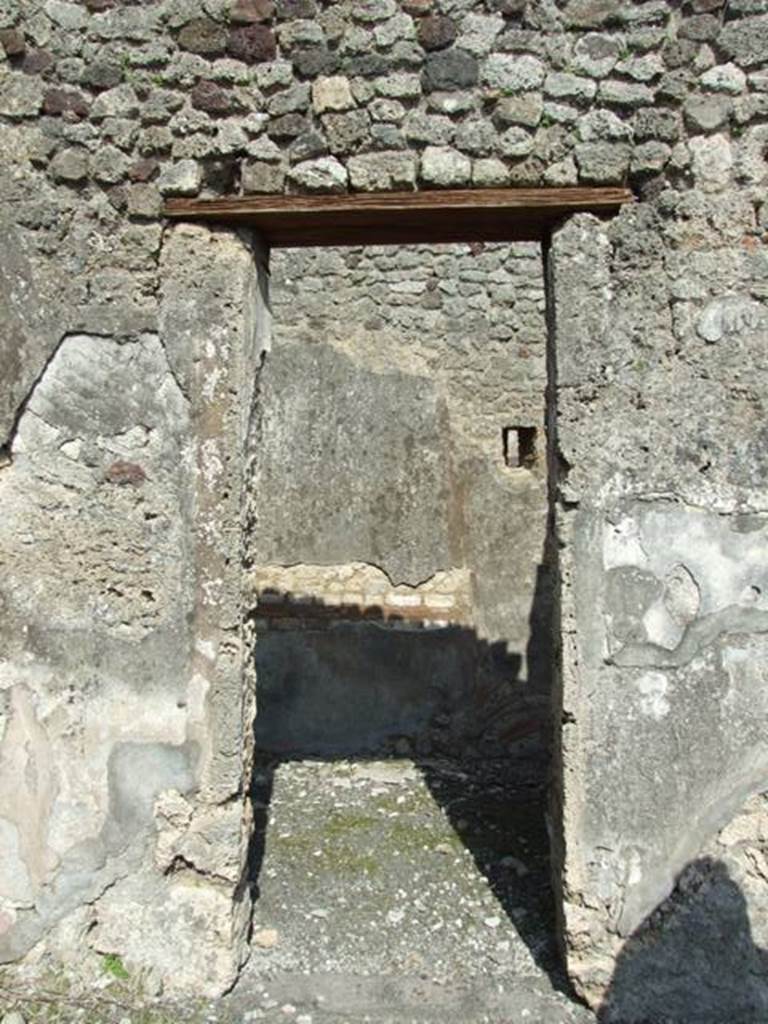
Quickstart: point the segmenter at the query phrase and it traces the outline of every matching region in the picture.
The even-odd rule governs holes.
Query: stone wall
[[[248,911],[242,888],[242,788],[250,735],[249,635],[240,593],[241,515],[251,399],[268,314],[252,248],[233,232],[163,225],[162,196],[268,191],[326,191],[630,182],[641,200],[607,225],[580,216],[556,233],[550,255],[552,336],[550,456],[561,558],[564,729],[560,851],[566,897],[565,932],[571,974],[593,1000],[606,990],[619,946],[671,887],[676,874],[753,794],[765,789],[765,492],[766,188],[768,8],[765,0],[541,0],[372,0],[326,4],[298,0],[164,0],[157,2],[2,0],[0,4],[0,449],[2,596],[2,741],[0,941],[3,961],[91,945],[110,952],[119,939],[109,923],[129,916],[145,930],[120,951],[187,987],[222,988],[237,970]],[[212,957],[182,923],[187,899],[211,940]],[[33,779],[32,815],[21,820],[16,779]],[[761,879],[752,876],[746,895],[754,916],[767,901]],[[185,952],[201,950],[208,974],[194,967]],[[139,774],[151,781],[140,794],[124,781]]]

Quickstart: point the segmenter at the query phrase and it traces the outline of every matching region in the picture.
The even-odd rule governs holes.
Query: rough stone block
[[[196,161],[191,159],[185,159],[173,164],[166,165],[162,170],[157,183],[159,191],[164,195],[171,196],[193,196],[198,194],[202,185],[202,169]]]
[[[178,41],[181,48],[190,52],[207,56],[217,56],[223,53],[226,47],[227,37],[226,29],[221,23],[205,18],[199,18],[188,22],[179,32]]]
[[[87,150],[77,147],[69,147],[58,152],[51,162],[49,169],[54,179],[71,184],[76,184],[82,182],[88,177],[89,169],[89,155]]]
[[[446,147],[427,146],[421,158],[420,177],[426,184],[442,187],[458,187],[468,183],[471,176],[471,162],[469,158],[457,150]]]
[[[32,117],[38,114],[42,108],[44,92],[42,82],[36,78],[19,72],[13,72],[3,77],[0,92],[0,114],[9,118],[18,119]]]
[[[456,37],[456,27],[452,19],[443,15],[430,15],[420,21],[418,31],[418,40],[427,51],[442,49],[452,44]]]
[[[545,66],[538,58],[525,55],[520,57],[501,54],[494,54],[485,61],[482,68],[482,83],[506,93],[526,93],[537,89],[543,84],[545,77]]]
[[[235,28],[230,31],[226,46],[227,51],[235,58],[249,64],[273,61],[276,55],[277,44],[273,32],[266,26],[259,24],[252,24],[239,28]]]
[[[350,157],[348,164],[349,175],[352,188],[361,191],[411,190],[415,187],[417,158],[411,153],[385,151]]]
[[[258,161],[248,161],[243,164],[241,171],[241,181],[243,192],[247,194],[252,193],[278,193],[282,192],[285,179],[285,171],[281,167],[274,164]]]
[[[424,65],[423,77],[424,91],[429,92],[437,90],[453,90],[464,89],[475,84],[478,79],[478,66],[477,59],[471,54],[457,48],[429,54]]]
[[[347,169],[334,157],[322,157],[314,160],[301,162],[291,169],[288,174],[288,180],[302,191],[324,193],[346,192],[348,177]]]
[[[312,105],[316,114],[322,114],[331,111],[343,111],[353,108],[355,104],[350,88],[348,79],[343,76],[335,76],[333,77],[319,78],[312,83]]]

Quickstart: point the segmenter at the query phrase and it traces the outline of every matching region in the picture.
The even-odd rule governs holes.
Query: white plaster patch
[[[646,716],[658,721],[666,717],[670,710],[670,705],[667,697],[669,682],[666,676],[660,672],[648,672],[636,680],[634,684],[641,695],[639,706],[641,713]]]
[[[224,470],[224,464],[221,452],[221,444],[217,439],[209,438],[204,441],[201,446],[201,465],[205,486],[210,490],[214,490],[218,485]]]
[[[629,516],[625,516],[616,523],[607,523],[604,528],[603,545],[603,556],[604,568],[608,570],[623,566],[630,566],[645,567],[648,563],[648,558],[641,541],[639,524],[635,519]]]
[[[663,599],[665,607],[675,622],[684,625],[694,620],[697,614],[700,606],[700,595],[698,585],[689,570],[682,563],[674,566],[666,576]]]
[[[735,295],[727,295],[715,299],[707,304],[699,318],[696,331],[706,342],[713,343],[732,337],[736,337],[745,332],[756,331],[768,327],[768,317],[762,305],[750,297]]]
[[[213,663],[216,657],[216,646],[212,641],[201,638],[198,638],[195,643],[195,650],[210,662]]]
[[[671,649],[677,647],[682,635],[682,629],[671,617],[661,597],[653,603],[646,611],[642,620],[648,641]]]
[[[5,898],[18,907],[31,905],[34,899],[31,878],[21,855],[18,828],[13,822],[0,818],[0,898]]]

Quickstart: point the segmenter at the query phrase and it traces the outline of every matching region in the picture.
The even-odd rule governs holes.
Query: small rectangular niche
[[[506,426],[502,430],[503,457],[506,466],[512,468],[530,469],[534,466],[537,456],[537,428],[530,426]]]

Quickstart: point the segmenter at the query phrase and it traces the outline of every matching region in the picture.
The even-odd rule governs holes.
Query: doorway
[[[543,970],[559,983],[545,810],[550,757],[555,571],[549,538],[546,441],[547,337],[542,251],[536,242],[277,249],[271,254],[272,345],[261,366],[252,435],[251,524],[246,555],[256,646],[257,704],[253,798],[257,825],[251,869],[255,889],[254,964],[312,973],[324,966],[374,975],[386,969],[447,978],[476,975],[495,982]]]

